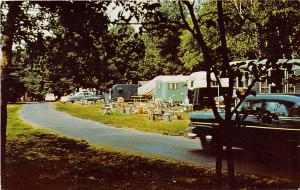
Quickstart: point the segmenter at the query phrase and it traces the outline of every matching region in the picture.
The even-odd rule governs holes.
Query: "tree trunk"
[[[221,135],[225,143],[226,147],[226,153],[227,165],[229,181],[229,184],[232,189],[235,189],[235,183],[234,164],[232,154],[232,145],[231,140],[233,133],[234,127],[230,124],[232,115],[231,109],[231,105],[233,101],[233,97],[232,99],[233,93],[234,81],[233,74],[231,68],[229,64],[228,50],[227,46],[225,33],[226,31],[224,22],[224,18],[222,4],[222,0],[217,0],[218,16],[218,23],[219,27],[221,44],[222,52],[222,57],[223,65],[227,74],[229,77],[229,85],[227,94],[224,98],[225,106],[225,121],[224,130],[225,134]]]
[[[227,164],[227,168],[229,180],[229,184],[231,188],[232,189],[236,189],[235,177],[234,170],[234,165],[232,153],[232,145],[230,144],[229,143],[226,147],[226,152]]]
[[[9,75],[9,67],[11,66],[12,58],[12,51],[13,37],[16,30],[16,28],[15,21],[17,16],[20,12],[20,6],[21,2],[17,2],[11,1],[12,2],[7,2],[8,6],[8,11],[6,20],[3,27],[2,42],[2,53],[1,76],[1,169],[4,173],[5,159],[6,137],[7,112],[7,104],[8,86],[7,79]],[[0,178],[3,180],[4,177]],[[3,185],[3,181],[1,181],[2,183]]]
[[[221,139],[218,136],[216,139],[216,145],[215,149],[216,157],[216,164],[215,169],[216,167],[215,178],[215,187],[216,189],[220,189],[222,186],[222,163],[223,151],[223,147]]]
[[[222,159],[223,149],[223,145],[219,142],[217,142],[216,145],[216,166],[215,181],[215,185],[217,189],[221,188],[222,186],[222,163],[223,157]]]

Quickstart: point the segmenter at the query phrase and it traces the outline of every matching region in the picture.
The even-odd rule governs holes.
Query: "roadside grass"
[[[3,189],[10,190],[28,189],[32,190],[39,189],[49,190],[58,189],[66,189],[79,190],[86,189],[90,190],[95,189],[132,189],[134,190],[147,189],[213,189],[214,170],[197,165],[190,165],[174,161],[160,159],[154,156],[150,157],[140,154],[103,146],[93,146],[86,143],[87,142],[67,138],[46,130],[32,127],[19,119],[18,115],[21,105],[8,105],[8,136],[5,174],[2,173],[4,183],[2,185]],[[274,178],[263,178],[256,176],[248,176],[237,174],[237,183],[241,189],[296,189],[300,184],[286,180]],[[224,189],[229,189],[227,182],[225,180]]]
[[[129,115],[125,113],[122,113],[121,109],[115,108],[113,110],[113,114],[109,115],[104,115],[102,112],[102,104],[83,105],[77,104],[65,104],[56,102],[58,103],[54,103],[54,106],[57,110],[65,112],[73,116],[78,117],[84,119],[88,119],[117,127],[124,127],[131,128],[143,131],[159,133],[167,135],[186,136],[188,128],[188,113],[182,113],[183,120],[173,120],[170,122],[166,122],[162,120],[158,120],[154,121],[148,119],[146,114],[133,114]]]

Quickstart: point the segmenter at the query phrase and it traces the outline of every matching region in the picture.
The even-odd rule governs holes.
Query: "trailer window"
[[[177,89],[178,88],[178,84],[176,83],[168,83],[168,88],[172,90],[173,89]]]
[[[160,89],[161,87],[161,83],[157,83],[157,88]]]

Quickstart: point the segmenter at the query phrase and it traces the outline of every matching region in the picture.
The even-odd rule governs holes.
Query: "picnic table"
[[[154,120],[162,118],[163,113],[162,115],[162,113],[154,112],[149,112],[148,117],[149,121],[150,120],[156,121]]]
[[[133,101],[134,102],[144,102],[148,100],[149,99],[147,99],[142,96],[131,96],[131,98]]]
[[[169,110],[168,112],[170,115],[171,119],[178,119],[178,120],[182,119],[182,111]]]
[[[104,115],[107,114],[109,115],[112,114],[112,111],[110,106],[105,106],[103,107],[102,108],[102,112]]]

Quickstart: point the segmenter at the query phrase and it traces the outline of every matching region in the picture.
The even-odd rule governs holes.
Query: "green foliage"
[[[29,94],[38,99],[42,99],[47,92],[53,92],[59,96],[71,92],[80,87],[89,88],[100,88],[100,81],[104,72],[103,67],[104,67],[105,55],[103,39],[107,33],[108,25],[108,18],[105,12],[106,6],[110,2],[58,2],[54,3],[40,2],[22,3],[22,14],[17,18],[18,30],[14,39],[16,43],[19,43],[19,48],[15,54],[14,62],[13,64],[19,68],[18,74],[20,77],[20,81],[24,86]],[[29,13],[35,10],[35,14]]]
[[[110,74],[106,80],[111,80],[111,84],[124,83],[135,83],[135,84],[139,81],[141,77],[141,73],[138,72],[139,66],[144,57],[145,49],[144,42],[140,38],[140,36],[136,33],[132,27],[124,25],[120,25],[114,27],[110,29],[109,35],[107,40],[109,43],[107,59],[108,67],[107,69]]]
[[[146,47],[146,51],[144,60],[140,69],[144,79],[150,79],[156,76],[161,75],[168,75],[185,74],[188,70],[184,67],[184,63],[179,59],[177,55],[179,51],[178,48],[180,41],[179,37],[182,33],[181,26],[179,25],[180,15],[178,6],[176,4],[169,2],[165,3],[161,3],[160,7],[155,9],[155,13],[151,13],[146,14],[144,23],[141,28],[146,32],[143,35],[143,39]]]
[[[260,21],[258,24],[258,33],[260,37],[260,47],[262,50],[262,54],[268,57],[272,56],[279,58],[284,56],[286,58],[299,58],[299,37],[297,37],[300,27],[299,23],[300,13],[299,14],[300,3],[296,1],[263,1],[257,4],[259,9],[255,14],[255,20]]]
[[[257,59],[260,57],[270,58],[268,57],[287,58],[295,58],[299,57],[299,52],[296,47],[300,40],[295,35],[299,29],[299,23],[296,21],[299,16],[299,3],[294,1],[241,1],[240,4],[235,5],[236,1],[224,1],[223,6],[225,17],[226,33],[227,47],[228,45],[231,60],[238,60]],[[211,1],[203,4],[198,13],[199,23],[204,39],[211,51],[215,60],[219,61],[220,57],[220,46],[217,19],[217,10],[215,1]],[[203,60],[200,49],[197,44],[193,36],[186,30],[181,36],[180,50],[179,57],[190,68],[203,64]]]
[[[201,50],[194,37],[183,27],[178,4],[169,2],[161,3],[140,3],[135,6],[125,2],[115,3],[124,6],[123,13],[130,10],[133,14],[127,17],[119,13],[119,25],[109,28],[110,21],[105,11],[110,2],[96,2],[24,2],[21,6],[22,12],[16,19],[18,26],[14,41],[17,47],[14,52],[13,68],[10,68],[14,76],[11,76],[10,83],[11,100],[15,100],[26,91],[33,96],[40,99],[48,92],[53,92],[59,96],[74,91],[80,87],[93,88],[103,91],[117,83],[136,83],[140,80],[147,80],[159,75],[182,74],[200,70],[204,60]],[[255,1],[227,1],[223,3],[225,17],[227,45],[229,49],[230,60],[256,59],[260,57],[276,57],[296,58],[300,56],[298,47],[299,41],[297,34],[299,30],[299,3],[294,1]],[[221,62],[220,56],[222,52],[220,47],[216,5],[215,1],[208,1],[197,7],[197,18],[205,41],[215,62]],[[142,20],[142,33],[138,35],[135,30],[126,24],[133,16]],[[5,15],[2,11],[1,23],[5,22]],[[1,10],[6,7],[4,2]],[[190,17],[187,22],[191,23]]]
[[[200,48],[193,38],[191,33],[188,31],[184,31],[182,35],[180,37],[181,41],[179,49],[180,49],[179,53],[178,54],[180,60],[184,63],[185,63],[185,66],[191,70],[196,66],[203,63],[203,56],[201,52],[202,51],[199,51]]]

